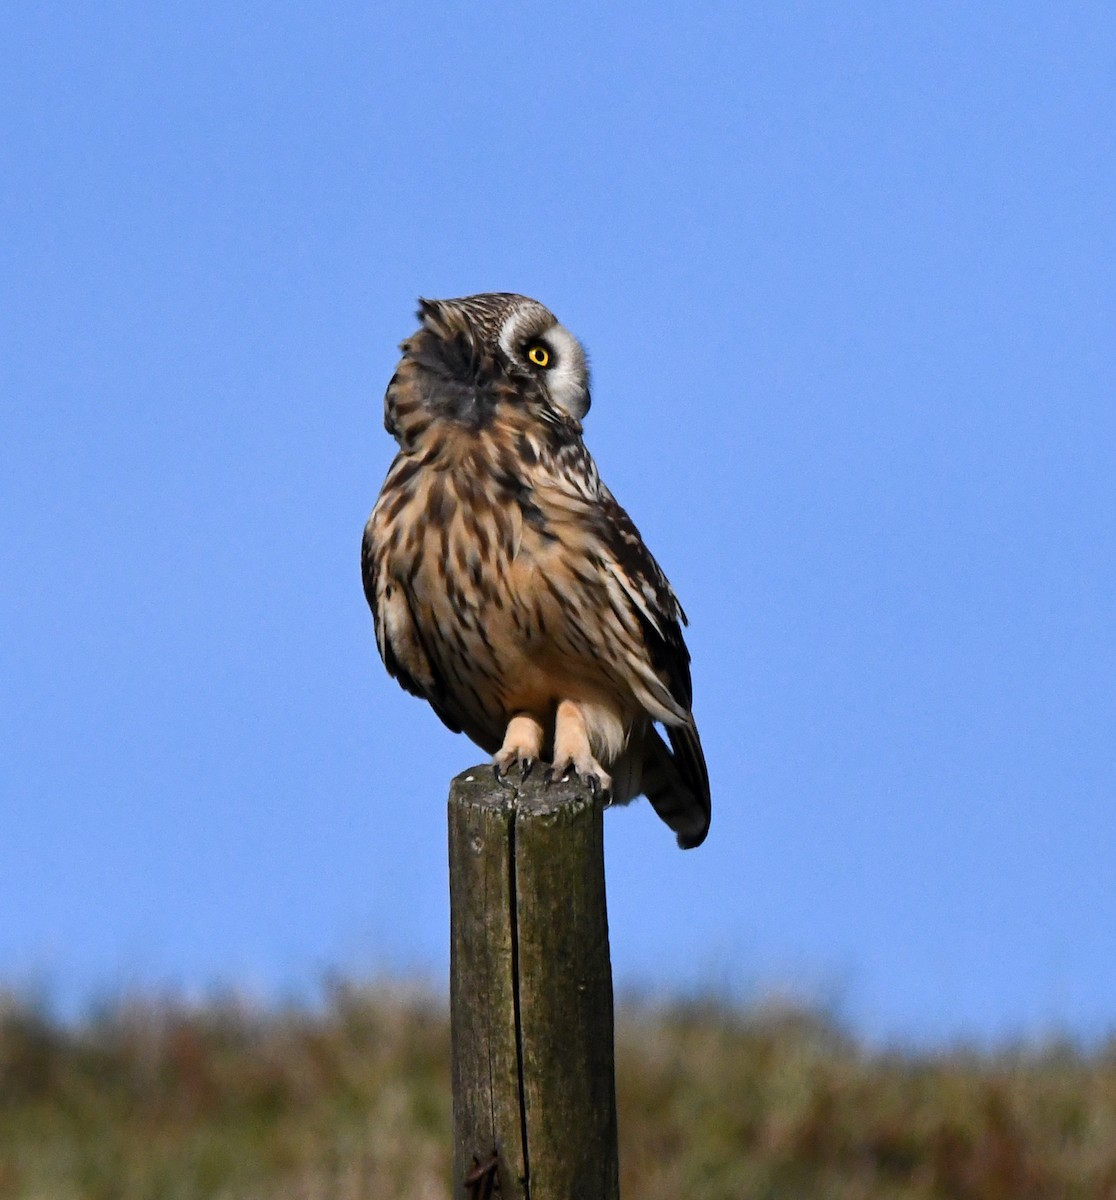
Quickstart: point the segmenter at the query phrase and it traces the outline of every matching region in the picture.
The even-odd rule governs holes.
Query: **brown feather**
[[[531,718],[517,730],[543,728],[544,753],[560,750],[578,770],[613,771],[618,802],[645,791],[684,846],[701,842],[709,824],[709,781],[693,717],[690,660],[680,629],[686,618],[669,583],[629,517],[600,480],[575,416],[589,406],[582,350],[541,304],[506,293],[454,301],[422,301],[422,328],[402,344],[404,355],[385,395],[385,425],[401,445],[365,530],[362,558],[364,581],[381,655],[389,672],[409,691],[426,698],[449,728],[461,730],[491,754],[502,746],[517,713]],[[534,371],[507,342],[510,336],[544,339],[565,376]],[[654,720],[666,726],[673,753],[650,727]]]

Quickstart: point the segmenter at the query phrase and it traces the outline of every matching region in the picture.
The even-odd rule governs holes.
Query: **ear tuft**
[[[425,324],[428,317],[436,318],[440,314],[441,304],[437,301],[420,297],[418,301],[419,306],[416,313],[416,317]]]

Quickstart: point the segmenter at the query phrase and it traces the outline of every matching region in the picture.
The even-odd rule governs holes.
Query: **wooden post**
[[[454,1130],[454,1199],[471,1200],[497,1195],[502,1200],[619,1200],[614,1066],[613,1002],[605,898],[602,808],[577,781],[544,785],[539,767],[524,784],[517,771],[500,784],[488,765],[459,774],[450,787],[449,812],[451,927],[451,1000]]]

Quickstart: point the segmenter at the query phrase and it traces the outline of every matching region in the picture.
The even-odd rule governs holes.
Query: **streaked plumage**
[[[364,532],[362,559],[364,585],[383,662],[405,689],[428,700],[442,721],[493,754],[497,774],[544,759],[560,774],[573,768],[595,789],[622,803],[645,793],[684,847],[699,845],[708,830],[710,807],[708,775],[693,715],[689,658],[679,626],[686,619],[674,592],[628,516],[605,487],[582,440],[581,419],[589,409],[588,373],[581,345],[541,304],[522,296],[502,293],[420,303],[421,328],[400,346],[404,354],[385,396],[385,426],[401,446]],[[666,728],[669,749],[651,723]]]

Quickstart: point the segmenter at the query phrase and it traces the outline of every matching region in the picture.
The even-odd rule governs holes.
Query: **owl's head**
[[[585,352],[576,338],[541,303],[519,294],[489,293],[448,300],[421,300],[418,315],[423,328],[402,344],[405,364],[409,362],[417,374],[418,394],[427,415],[444,416],[468,425],[482,426],[504,404],[521,405],[545,419],[578,423],[590,408],[589,372]],[[387,423],[394,434],[400,432],[391,412],[392,390],[389,386]]]

